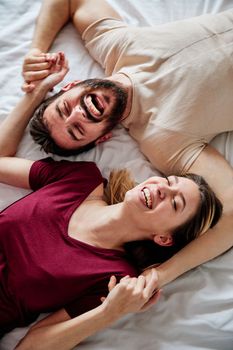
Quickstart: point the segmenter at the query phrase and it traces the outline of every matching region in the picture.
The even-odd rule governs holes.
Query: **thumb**
[[[115,276],[111,276],[109,281],[108,286],[109,293],[110,293],[112,289],[116,286],[117,281]],[[101,297],[100,299],[102,303],[105,301],[106,297]]]
[[[35,87],[35,85],[31,83],[27,83],[25,82],[22,86],[21,88],[23,92],[28,93],[32,92]]]
[[[110,293],[112,289],[116,286],[117,282],[116,277],[115,276],[111,276],[111,277],[108,284],[108,289]]]

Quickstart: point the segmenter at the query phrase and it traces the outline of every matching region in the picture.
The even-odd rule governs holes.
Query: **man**
[[[31,122],[30,127],[31,134],[36,142],[40,144],[45,151],[65,156],[80,153],[88,150],[97,144],[106,140],[111,137],[111,130],[121,119],[126,109],[128,95],[124,88],[120,85],[108,80],[89,79],[78,83],[74,82],[63,88],[61,92],[42,103]]]
[[[91,0],[82,1],[48,0],[43,3],[32,44],[32,50],[26,57],[24,66],[25,90],[32,91],[35,81],[49,74],[53,61],[57,60],[56,54],[49,56],[45,54],[60,29],[71,17],[75,26],[83,38],[86,46],[92,56],[104,67],[107,77],[102,83],[110,81],[116,89],[120,90],[125,103],[121,102],[121,111],[117,116],[133,138],[137,140],[142,151],[155,167],[166,174],[190,172],[198,173],[206,178],[223,202],[225,210],[223,218],[218,226],[203,235],[158,269],[160,284],[165,284],[186,271],[222,253],[233,245],[232,225],[233,221],[233,169],[218,152],[207,144],[218,133],[233,129],[232,115],[233,105],[232,93],[233,89],[232,57],[233,53],[233,10],[217,15],[208,15],[188,20],[150,28],[132,28],[123,23],[119,15],[103,0],[96,0],[94,8]],[[72,84],[66,87],[66,92],[45,109],[42,120],[48,127],[50,137],[55,140],[55,147],[64,148],[67,153],[76,150],[85,136],[85,141],[97,142],[109,137],[110,126],[106,125],[111,113],[110,106],[116,98],[110,90],[97,86],[92,81],[90,90],[85,90],[85,86]],[[92,124],[100,127],[90,140],[88,127]]]

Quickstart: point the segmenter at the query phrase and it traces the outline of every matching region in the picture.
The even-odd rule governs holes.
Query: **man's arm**
[[[56,54],[44,55],[48,51],[56,36],[63,26],[71,19],[72,19],[76,28],[80,34],[91,24],[100,19],[106,17],[111,17],[121,19],[117,12],[104,0],[77,0],[44,0],[38,17],[30,49],[24,60],[23,69],[23,75],[25,83],[22,89],[26,92],[32,91],[33,86],[29,84],[31,82],[42,79],[49,75],[51,66],[56,62],[57,56]]]
[[[52,65],[56,63],[57,58],[57,54],[45,54],[50,47],[60,29],[69,21],[70,1],[66,0],[45,0],[43,2],[37,19],[30,49],[24,59],[22,73],[25,82],[22,88],[24,92],[31,92],[35,86],[30,86],[30,82],[43,79],[51,73],[50,69]]]
[[[70,15],[76,28],[81,35],[89,25],[103,18],[108,17],[122,20],[121,16],[104,0],[95,0],[95,6],[93,6],[93,0],[71,0],[70,3],[71,4],[70,9]]]
[[[38,49],[42,52],[47,52],[54,40],[57,34],[61,29],[69,20],[70,5],[70,1],[66,0],[44,0],[41,7],[39,15],[36,22],[36,25],[31,45],[31,48],[34,49],[34,48]]]
[[[37,48],[42,52],[46,52],[48,51],[56,36],[63,26],[72,18],[76,27],[80,34],[92,23],[102,18],[107,17],[121,18],[117,12],[104,0],[44,0],[42,4],[40,12],[36,22],[36,26],[31,46],[31,48]]]
[[[221,200],[223,204],[223,215],[218,224],[213,229],[209,229],[206,233],[193,241],[165,263],[161,264],[157,269],[159,276],[159,283],[160,287],[168,283],[187,271],[218,256],[233,246],[233,169],[227,161],[215,150],[211,146],[207,146],[201,153],[195,162],[191,167],[189,171],[203,176],[210,185]]]

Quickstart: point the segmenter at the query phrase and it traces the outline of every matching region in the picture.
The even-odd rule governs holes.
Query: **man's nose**
[[[65,121],[66,125],[70,125],[81,120],[82,118],[83,120],[83,112],[81,108],[77,107],[73,108],[69,116],[68,115]]]

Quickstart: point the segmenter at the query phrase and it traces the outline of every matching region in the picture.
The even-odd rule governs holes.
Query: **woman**
[[[185,244],[216,223],[221,214],[221,204],[203,180],[196,176],[180,177],[172,176],[168,178],[153,177],[135,187],[124,172],[113,174],[108,191],[115,204],[108,205],[104,196],[104,180],[95,164],[91,162],[56,162],[50,159],[35,161],[5,157],[15,153],[15,148],[22,134],[20,129],[14,144],[10,143],[10,129],[22,114],[30,113],[43,98],[46,92],[63,78],[68,68],[62,54],[53,74],[38,85],[31,95],[25,96],[1,127],[1,136],[0,153],[4,156],[0,160],[0,181],[12,185],[33,189],[32,193],[8,207],[0,214],[0,327],[2,335],[15,327],[29,324],[42,312],[55,312],[32,327],[29,332],[18,345],[17,349],[71,349],[85,338],[115,321],[126,313],[141,310],[156,302],[159,294],[153,294],[156,287],[156,273],[152,274],[149,280],[142,276],[137,277],[137,271],[127,258],[124,248],[125,243],[137,240],[149,240],[163,246],[167,246]],[[107,294],[107,283],[112,274],[109,287],[111,291],[100,305],[100,299]],[[125,200],[115,199],[119,192]],[[115,287],[116,278],[121,281]]]

